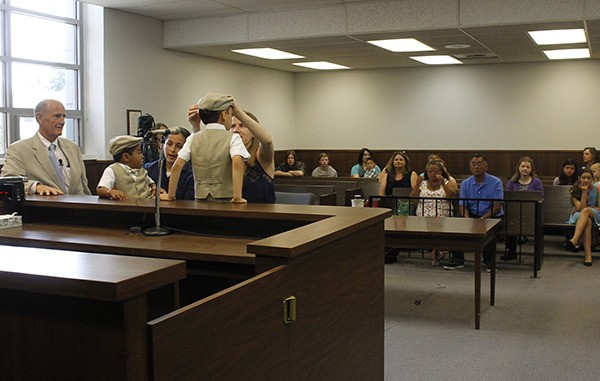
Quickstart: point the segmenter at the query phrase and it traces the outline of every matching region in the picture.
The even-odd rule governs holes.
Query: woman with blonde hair
[[[417,182],[418,174],[410,168],[410,158],[403,152],[394,152],[390,160],[382,172],[380,179],[380,196],[388,196],[393,195],[393,188],[414,188]]]

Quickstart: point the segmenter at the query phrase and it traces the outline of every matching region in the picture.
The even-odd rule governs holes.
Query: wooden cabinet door
[[[283,320],[283,300],[289,296],[285,287],[288,268],[279,266],[241,283],[189,305],[148,323],[150,342],[151,376],[155,380],[208,380],[212,381],[225,380],[287,380],[289,355],[288,340],[288,327]]]

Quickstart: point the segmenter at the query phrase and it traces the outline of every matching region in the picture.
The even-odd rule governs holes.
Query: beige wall
[[[600,138],[597,132],[600,127],[600,60],[535,64],[506,64],[435,67],[295,74],[297,148],[358,148],[365,146],[375,149],[577,149],[591,145],[600,146]]]
[[[112,136],[126,133],[126,109],[137,109],[152,114],[157,122],[163,122],[170,126],[178,125],[189,127],[187,120],[187,108],[208,91],[233,94],[242,107],[255,113],[264,125],[270,129],[278,146],[293,146],[295,142],[293,74],[287,73],[166,50],[162,48],[162,23],[156,20],[110,9],[104,9],[104,94],[106,135],[104,141],[96,144],[104,147],[90,148],[90,152],[97,152],[98,158],[109,158],[105,146]],[[94,102],[87,102],[88,109],[95,107]],[[88,128],[103,128],[100,124]]]

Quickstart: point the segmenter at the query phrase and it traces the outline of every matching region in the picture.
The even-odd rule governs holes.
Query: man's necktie
[[[62,169],[58,160],[55,154],[56,147],[57,146],[53,143],[49,145],[49,157],[53,167],[58,177],[61,190],[66,190]]]

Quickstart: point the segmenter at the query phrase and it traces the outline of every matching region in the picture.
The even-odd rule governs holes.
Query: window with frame
[[[9,144],[23,138],[31,137],[38,129],[33,110],[40,101],[46,99],[56,99],[64,104],[67,116],[62,136],[74,141],[81,146],[81,137],[83,113],[81,107],[81,84],[82,68],[80,56],[81,48],[81,28],[79,6],[78,2],[73,0],[0,0],[0,84],[2,88],[0,92],[0,157],[4,157]]]

